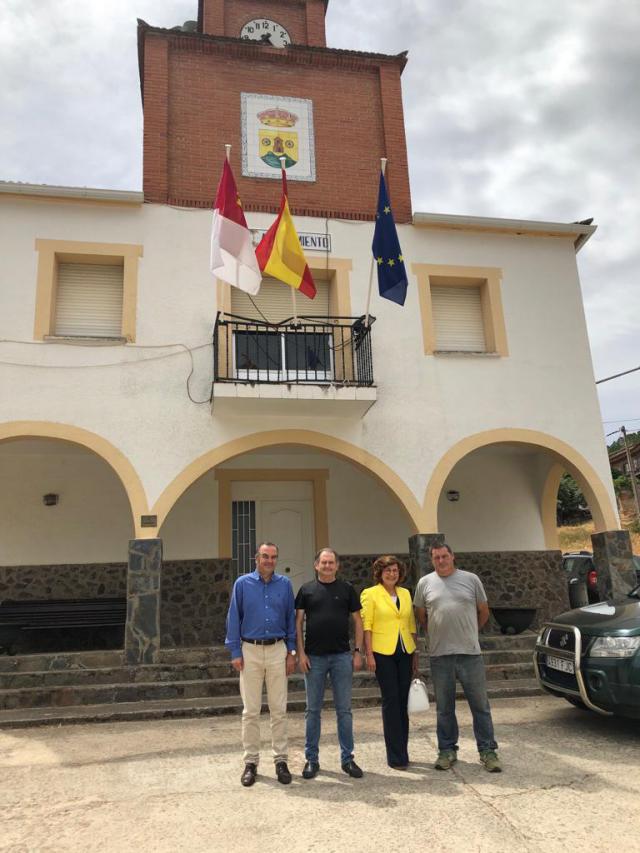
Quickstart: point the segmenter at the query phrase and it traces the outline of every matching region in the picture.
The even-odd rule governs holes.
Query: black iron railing
[[[315,384],[331,384],[365,386],[374,385],[371,346],[371,324],[376,318],[370,317],[368,326],[363,317],[319,317],[309,316],[287,319],[279,323],[269,323],[227,314],[222,315],[219,311],[213,331],[214,375],[216,382]]]

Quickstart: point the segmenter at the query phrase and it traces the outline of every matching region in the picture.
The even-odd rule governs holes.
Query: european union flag
[[[384,176],[381,172],[380,179],[379,194],[376,218],[376,223],[372,247],[374,259],[377,265],[379,290],[380,295],[400,305],[404,305],[406,297],[408,281],[404,261],[388,196]]]

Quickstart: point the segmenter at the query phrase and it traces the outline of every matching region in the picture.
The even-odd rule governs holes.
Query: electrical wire
[[[130,346],[128,350],[135,349],[165,349],[171,347],[179,347],[181,351],[147,358],[97,364],[60,365],[44,364],[30,364],[19,362],[8,361],[0,359],[0,364],[16,367],[38,369],[76,370],[81,369],[97,369],[109,367],[123,367],[133,365],[138,365],[154,361],[159,361],[185,353],[189,356],[191,368],[186,380],[186,386],[187,394],[191,402],[199,405],[211,402],[213,391],[213,381],[210,396],[204,400],[197,400],[191,395],[190,382],[195,370],[195,365],[193,357],[193,352],[214,346],[212,343],[201,344],[191,348],[181,343],[173,343],[158,345],[142,345]],[[6,339],[0,339],[0,343],[25,344],[43,346],[43,342],[33,341],[21,341]],[[66,346],[78,346],[70,341],[57,341],[55,342],[44,342],[48,346],[52,344]]]
[[[33,364],[0,359],[0,364],[19,367],[43,369],[93,369],[109,367],[118,367],[141,364],[173,357],[182,353],[174,352],[159,356],[152,356],[148,358],[124,360],[99,364],[56,365],[52,364]],[[132,351],[142,349],[165,349],[173,347],[180,347],[190,353],[212,346],[211,341],[191,347],[181,343],[173,343],[153,345],[128,345],[124,351]],[[54,345],[78,347],[78,343],[71,341],[48,341],[44,342],[34,341],[23,341],[7,339],[0,339],[0,344],[6,343],[22,345],[49,346]],[[122,348],[122,344],[115,344],[112,346]],[[108,348],[102,344],[100,348]]]

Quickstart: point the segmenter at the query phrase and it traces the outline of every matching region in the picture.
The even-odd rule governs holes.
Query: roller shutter
[[[431,286],[431,299],[437,351],[486,352],[486,346],[480,288],[467,286],[435,286]]]
[[[58,270],[54,334],[60,336],[87,337],[122,337],[123,285],[123,267],[115,265],[72,263],[60,263]]]
[[[275,279],[263,278],[259,294],[251,297],[243,291],[235,287],[231,287],[231,314],[250,319],[278,323],[293,316],[292,288]],[[317,292],[316,297],[312,300],[299,292],[295,292],[296,307],[298,316],[318,316],[327,317],[329,313],[329,283],[325,281],[315,281]]]

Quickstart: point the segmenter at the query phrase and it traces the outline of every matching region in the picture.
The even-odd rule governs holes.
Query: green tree
[[[624,447],[624,442],[622,437],[620,437],[607,446],[609,453],[611,453]],[[635,432],[633,433],[627,433],[627,440],[629,447],[639,442],[640,442],[640,432]]]
[[[567,524],[571,522],[582,521],[591,517],[586,500],[580,488],[575,480],[568,474],[563,474],[558,491],[557,504],[557,519],[559,524]]]

